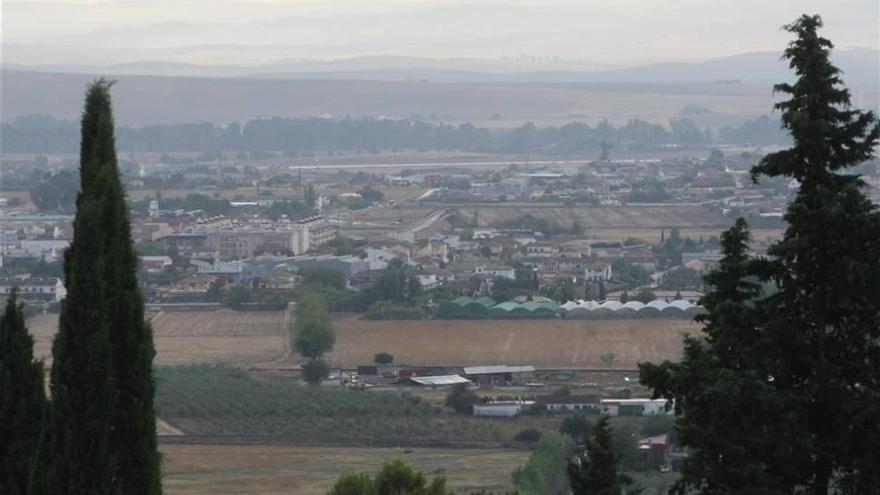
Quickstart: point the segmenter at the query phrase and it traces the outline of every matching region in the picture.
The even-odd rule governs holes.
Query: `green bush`
[[[378,364],[392,364],[394,360],[394,356],[387,352],[381,352],[374,355],[374,362]]]
[[[324,379],[328,377],[330,371],[329,366],[325,361],[318,359],[312,359],[302,366],[302,371],[304,380],[309,383],[315,385],[319,384]]]
[[[447,406],[452,408],[458,413],[471,415],[473,411],[473,406],[478,400],[477,395],[470,389],[470,385],[466,383],[454,385],[447,396],[445,402]]]
[[[514,440],[519,442],[523,442],[534,443],[540,440],[542,434],[540,431],[533,428],[528,428],[520,431],[514,436]]]

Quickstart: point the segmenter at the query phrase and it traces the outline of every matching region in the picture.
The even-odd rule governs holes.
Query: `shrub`
[[[374,357],[374,362],[378,364],[392,364],[394,360],[394,356],[387,352],[379,352]]]
[[[477,395],[469,388],[469,384],[462,383],[453,386],[446,398],[445,404],[449,407],[453,408],[456,412],[463,414],[472,414],[473,410],[473,406],[478,400]]]
[[[306,382],[316,385],[318,384],[329,375],[329,366],[325,361],[318,359],[312,359],[302,366],[303,377]]]
[[[592,424],[591,420],[584,413],[578,413],[573,415],[565,417],[561,423],[559,428],[559,432],[570,437],[576,442],[581,442],[588,438],[591,434]]]
[[[519,442],[523,442],[534,443],[540,440],[542,434],[540,431],[533,428],[528,428],[520,431],[514,436],[514,440]]]

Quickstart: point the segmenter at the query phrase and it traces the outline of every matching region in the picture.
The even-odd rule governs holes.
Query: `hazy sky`
[[[529,54],[598,67],[617,67],[648,62],[698,60],[750,51],[781,50],[788,37],[778,28],[804,12],[822,14],[826,24],[825,34],[840,47],[879,47],[880,1],[876,0],[462,0],[85,0],[3,0],[3,61],[19,63],[109,63],[158,60],[210,64],[254,64],[289,58],[332,59],[368,55],[399,55],[433,57],[498,59]]]

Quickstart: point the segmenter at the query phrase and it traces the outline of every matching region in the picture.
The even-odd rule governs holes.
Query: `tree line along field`
[[[530,364],[540,369],[585,368],[604,368],[601,355],[612,352],[616,357],[615,367],[634,369],[639,362],[650,361],[676,360],[681,358],[683,333],[699,333],[699,325],[689,320],[663,319],[600,320],[435,320],[413,321],[365,321],[353,316],[334,318],[337,341],[328,358],[332,364],[348,368],[371,362],[377,352],[391,352],[397,362],[412,365],[456,366],[498,364]]]
[[[164,492],[171,495],[290,495],[324,495],[340,475],[353,472],[376,471],[386,460],[401,459],[430,477],[441,475],[446,476],[449,486],[457,492],[468,493],[478,490],[500,491],[512,489],[510,470],[526,462],[530,451],[515,449],[473,449],[330,447],[260,445],[208,445],[164,444],[160,447],[163,455]]]

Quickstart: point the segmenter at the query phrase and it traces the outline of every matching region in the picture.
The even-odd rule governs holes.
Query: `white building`
[[[44,301],[59,302],[66,297],[66,289],[61,279],[52,277],[44,278],[32,278],[21,280],[0,280],[0,294],[4,299],[10,294],[13,289],[17,288],[19,297],[23,300],[39,300]]]
[[[612,280],[612,269],[611,265],[606,265],[605,267],[599,268],[589,268],[585,269],[584,276],[584,280],[591,282],[606,282]]]
[[[473,409],[473,415],[481,417],[514,417],[520,414],[524,408],[534,405],[534,401],[501,401],[482,404],[474,404]]]
[[[293,231],[291,239],[291,252],[296,256],[303,254],[314,248],[320,247],[336,237],[336,229],[324,221],[322,217],[318,216],[314,216],[298,221],[292,225]]]
[[[202,274],[225,275],[232,275],[241,274],[243,271],[243,263],[240,261],[230,261],[228,262],[220,262],[213,264],[199,264],[197,268],[198,273]]]
[[[668,402],[666,399],[650,399],[638,398],[636,399],[601,399],[601,406],[602,414],[613,416],[641,416],[664,415],[673,415],[674,411],[671,406],[668,411],[666,407]]]
[[[487,274],[496,277],[503,278],[511,280],[515,280],[516,276],[515,268],[509,267],[481,267],[483,266],[475,268],[475,273],[480,274]]]
[[[595,395],[583,395],[581,396],[572,395],[566,396],[549,397],[542,400],[547,412],[559,413],[576,412],[581,412],[598,413],[601,409],[600,397]]]

